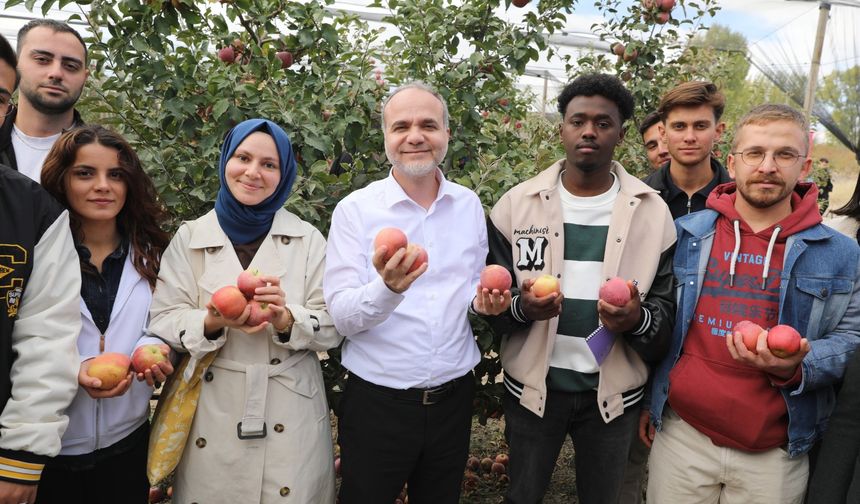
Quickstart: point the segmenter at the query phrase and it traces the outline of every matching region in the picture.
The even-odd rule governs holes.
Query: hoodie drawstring
[[[781,226],[777,225],[774,230],[769,243],[764,263],[764,266],[762,276],[762,290],[765,290],[767,278],[769,270],[769,265],[773,249],[778,235],[781,230]]]
[[[739,253],[740,244],[740,240],[739,219],[733,220],[735,243],[733,252],[731,258],[729,274],[730,274],[730,282],[729,286],[733,288],[734,282],[734,277],[736,265],[736,261]]]
[[[729,286],[733,288],[737,258],[739,254],[740,244],[741,238],[739,226],[739,220],[735,219],[733,223],[735,243],[731,258],[729,270],[730,280]],[[774,246],[782,227],[777,225],[774,230],[770,239],[763,266],[761,290],[765,290],[769,269],[770,262]]]

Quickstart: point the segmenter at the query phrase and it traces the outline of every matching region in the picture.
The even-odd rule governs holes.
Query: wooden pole
[[[814,95],[816,87],[818,73],[820,68],[823,45],[827,22],[831,5],[826,1],[821,1],[819,8],[819,16],[812,60],[803,105],[804,113],[808,121],[811,120],[814,101]]]

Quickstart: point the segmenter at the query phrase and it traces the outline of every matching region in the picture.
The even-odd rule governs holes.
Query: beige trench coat
[[[276,214],[268,239],[264,240],[250,266],[267,275],[278,276],[295,320],[289,342],[282,343],[272,329],[252,335],[230,328],[216,340],[207,340],[203,334],[205,306],[216,289],[234,284],[242,269],[231,243],[218,224],[214,210],[180,228],[162,258],[160,273],[152,304],[150,330],[169,342],[174,349],[191,353],[192,361],[220,348],[216,360],[205,373],[199,404],[187,443],[175,475],[173,503],[177,504],[260,503],[333,503],[335,499],[331,430],[320,364],[315,352],[332,348],[341,341],[326,310],[322,290],[325,242],[318,230],[283,209]],[[265,421],[265,437],[247,437],[259,431],[260,421]],[[245,427],[240,440],[240,422]]]

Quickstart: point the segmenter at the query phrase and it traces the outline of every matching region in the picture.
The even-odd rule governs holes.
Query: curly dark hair
[[[79,148],[95,143],[118,151],[119,166],[123,172],[127,188],[126,202],[117,217],[117,225],[125,233],[134,252],[132,258],[135,269],[154,288],[156,283],[161,256],[169,242],[169,235],[161,228],[168,215],[158,198],[156,190],[134,150],[122,136],[99,125],[86,125],[64,132],[56,142],[46,158],[41,175],[42,186],[63,205],[69,209],[71,229],[77,243],[83,240],[80,218],[70,207],[65,191],[65,183],[69,169],[73,167]],[[82,269],[90,269],[91,265],[82,263]]]
[[[558,98],[558,110],[563,119],[570,101],[577,96],[601,96],[615,103],[617,107],[623,124],[632,117],[635,105],[633,96],[620,79],[613,75],[597,73],[581,75],[569,83],[562,91]]]

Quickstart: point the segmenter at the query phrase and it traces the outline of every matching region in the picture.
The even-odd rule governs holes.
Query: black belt
[[[473,374],[470,372],[463,376],[434,387],[422,388],[397,389],[375,384],[361,378],[353,373],[349,373],[348,383],[362,386],[382,393],[394,399],[418,403],[424,405],[432,405],[441,401],[453,393],[460,384],[467,379],[473,379]]]

